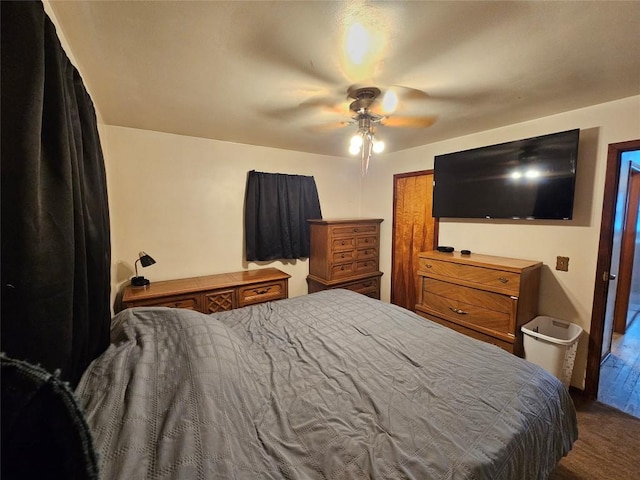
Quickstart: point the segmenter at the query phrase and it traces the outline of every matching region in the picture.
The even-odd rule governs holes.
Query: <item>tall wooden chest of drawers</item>
[[[463,255],[457,252],[447,253],[433,251],[419,254],[418,274],[422,280],[416,312],[429,319],[477,339],[492,343],[519,356],[523,355],[521,326],[537,315],[541,262],[477,254]]]
[[[383,219],[336,219],[334,220],[309,220],[311,237],[310,242],[309,274],[307,278],[309,293],[334,288],[345,288],[379,299],[380,295],[380,278],[383,274],[379,270],[379,256],[380,224]]]
[[[206,314],[224,311],[274,300],[284,299],[288,298],[288,281],[290,275],[275,268],[266,268],[228,273],[155,282],[145,287],[128,286],[123,290],[122,303],[122,308],[127,308],[143,306],[162,306],[195,310]]]

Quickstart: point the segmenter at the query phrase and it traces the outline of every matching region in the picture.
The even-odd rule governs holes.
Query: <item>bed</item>
[[[467,337],[418,316],[408,310],[346,290],[335,289],[211,315],[162,307],[126,309],[112,319],[111,346],[85,370],[76,392],[94,437],[102,479],[359,479],[545,479],[577,438],[576,413],[564,385],[539,367],[492,346]]]

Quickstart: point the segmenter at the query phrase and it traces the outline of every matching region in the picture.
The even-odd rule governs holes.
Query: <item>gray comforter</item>
[[[212,315],[167,308],[127,309],[112,319],[112,346],[87,369],[76,392],[84,406],[98,451],[103,479],[361,479],[544,479],[577,438],[575,410],[565,387],[542,369],[492,346],[469,338],[424,319],[404,309],[345,290],[332,290]]]

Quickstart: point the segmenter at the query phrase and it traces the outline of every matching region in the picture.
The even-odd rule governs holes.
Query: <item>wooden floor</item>
[[[640,418],[640,304],[630,304],[629,314],[634,319],[624,335],[614,333],[611,351],[610,355],[601,366],[598,400],[606,404]]]

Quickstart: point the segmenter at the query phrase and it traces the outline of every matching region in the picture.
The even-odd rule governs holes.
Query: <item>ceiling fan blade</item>
[[[303,116],[308,116],[309,114],[318,113],[326,115],[332,115],[338,117],[349,117],[350,113],[347,102],[328,96],[316,96],[303,101],[296,105],[265,109],[260,112],[267,117],[275,120],[292,121],[300,119]]]
[[[406,117],[396,116],[390,116],[392,117],[387,117],[381,121],[382,126],[397,127],[420,128],[426,128],[431,126],[436,122],[437,116]]]
[[[329,113],[341,116],[347,116],[350,114],[349,105],[347,101],[341,101],[329,98],[312,98],[303,102],[299,106],[300,108],[319,109],[323,110],[325,113]]]
[[[389,90],[394,90],[397,94],[400,99],[404,101],[414,101],[425,100],[430,98],[429,94],[421,90],[409,87],[396,85],[389,86]]]
[[[296,120],[304,113],[300,107],[301,106],[295,106],[291,107],[287,107],[263,109],[258,112],[266,117],[273,120],[290,121]]]
[[[333,108],[337,102],[333,99],[326,97],[314,97],[316,98],[311,98],[304,101],[299,104],[300,107],[326,107]]]
[[[395,113],[395,112],[404,110],[412,103],[430,98],[426,92],[413,88],[396,85],[392,85],[382,90],[383,92],[369,108],[374,114],[387,116]]]
[[[348,126],[354,122],[348,121],[341,121],[339,122],[334,122],[329,124],[319,125],[308,127],[308,130],[318,133],[321,132],[325,132],[334,130]]]
[[[342,81],[342,77],[336,74],[331,65],[317,64],[308,60],[307,53],[302,49],[297,48],[297,45],[288,38],[282,38],[273,32],[266,22],[255,27],[251,36],[241,48],[244,54],[270,67],[275,68],[282,72],[284,68],[288,72],[302,76],[324,85],[333,85],[338,84]]]

